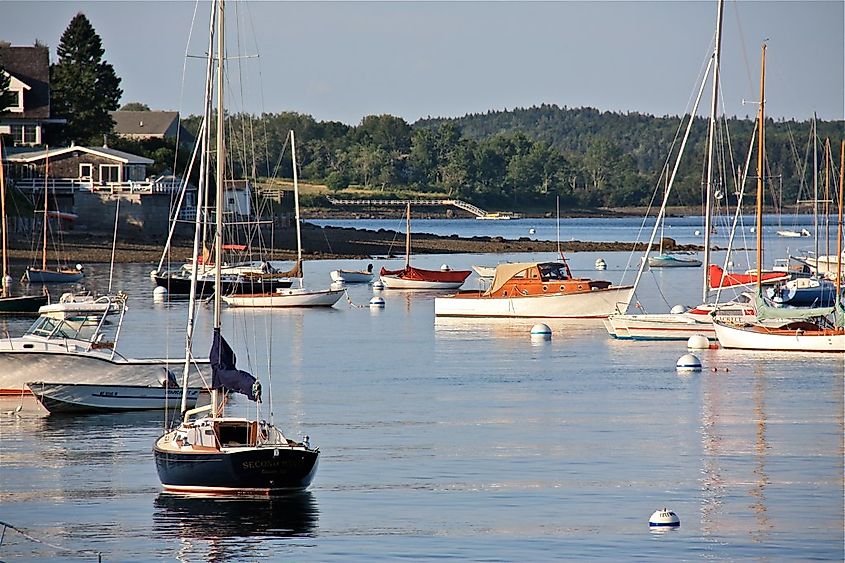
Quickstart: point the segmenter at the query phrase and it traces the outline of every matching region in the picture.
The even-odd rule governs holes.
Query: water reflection
[[[313,537],[318,524],[319,510],[312,493],[306,492],[278,497],[230,497],[188,496],[165,493],[159,494],[154,501],[153,528],[159,535],[180,540],[178,559],[215,561],[240,560],[271,556],[266,542],[242,541],[251,538],[271,539],[276,538],[302,538]]]
[[[766,380],[764,371],[758,367],[755,374],[755,380],[753,392],[754,409],[756,428],[755,434],[753,479],[749,493],[753,500],[751,507],[754,513],[757,524],[757,529],[751,531],[752,542],[759,543],[766,542],[768,538],[768,533],[772,526],[767,513],[766,500],[766,488],[770,481],[766,472],[767,452],[769,448],[766,438],[767,423],[766,404]]]

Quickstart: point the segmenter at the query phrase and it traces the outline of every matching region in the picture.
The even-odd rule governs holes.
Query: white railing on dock
[[[117,194],[146,194],[178,192],[181,188],[181,182],[177,179],[168,178],[164,179],[151,179],[140,181],[131,181],[100,184],[90,180],[70,179],[57,179],[46,180],[46,188],[55,193],[73,193],[79,191],[85,191],[94,193]],[[14,186],[21,191],[34,192],[43,190],[45,186],[45,178],[28,178],[14,180]]]
[[[490,214],[488,212],[474,205],[464,201],[455,199],[424,199],[402,200],[370,199],[336,199],[329,196],[327,199],[334,205],[346,205],[369,206],[375,205],[396,206],[405,206],[409,204],[413,206],[453,206],[464,210],[476,216],[485,216]]]

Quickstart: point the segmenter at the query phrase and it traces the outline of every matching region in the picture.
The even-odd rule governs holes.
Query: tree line
[[[647,205],[662,190],[667,167],[673,167],[686,117],[659,117],[635,113],[602,112],[592,108],[561,108],[553,105],[469,115],[459,118],[423,119],[411,125],[398,116],[368,115],[356,127],[333,121],[317,121],[309,115],[294,113],[239,114],[227,116],[227,130],[247,132],[252,150],[235,135],[230,142],[239,171],[252,177],[292,177],[289,155],[283,158],[288,130],[295,130],[301,179],[324,184],[336,192],[353,186],[383,192],[385,197],[410,191],[463,199],[482,206],[525,210],[549,208],[557,197],[564,207],[581,208]],[[767,120],[767,171],[771,191],[767,198],[777,205],[795,203],[812,185],[811,122]],[[714,158],[718,165],[714,189],[726,195],[737,191],[737,179],[749,153],[755,124],[753,120],[734,117],[722,119]],[[669,203],[676,205],[701,205],[706,182],[705,155],[708,120],[696,117]],[[823,166],[823,141],[827,136],[836,142],[843,137],[843,121],[818,121],[819,165]],[[185,124],[194,132],[198,127],[199,117],[193,116]],[[753,160],[748,175],[755,175]],[[753,179],[745,190],[753,191]]]
[[[287,139],[290,129],[296,132],[301,178],[339,192],[352,186],[382,192],[384,197],[399,196],[410,191],[463,199],[481,206],[519,210],[549,209],[557,197],[564,207],[580,208],[647,205],[659,192],[668,167],[673,163],[686,117],[613,112],[544,104],[533,107],[473,114],[457,118],[426,118],[411,124],[393,115],[369,115],[355,126],[333,121],[318,121],[309,115],[289,112],[226,115],[231,166],[240,177],[292,177]],[[110,134],[108,145],[154,159],[151,174],[183,169],[190,151],[177,148],[173,140],[131,141],[115,137],[109,111],[117,109],[121,96],[120,79],[105,58],[101,40],[87,18],[81,12],[72,19],[58,46],[58,61],[50,67],[53,117],[66,117],[67,124],[49,131],[50,144],[99,143]],[[771,198],[778,206],[809,197],[807,190],[812,181],[811,122],[767,120],[767,175],[773,180]],[[721,118],[715,157],[719,165],[715,188],[725,194],[735,193],[738,171],[745,164],[755,124],[752,118]],[[705,183],[704,154],[709,120],[696,117],[685,154],[681,162],[670,202],[676,205],[701,205]],[[818,138],[832,138],[834,143],[845,136],[845,121],[818,121]],[[201,117],[191,116],[184,121],[185,128],[196,136]],[[0,73],[0,103],[9,85]],[[144,103],[132,102],[123,109],[148,110]]]

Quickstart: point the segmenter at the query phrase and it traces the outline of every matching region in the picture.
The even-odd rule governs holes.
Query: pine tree
[[[101,142],[102,136],[112,131],[114,123],[108,112],[117,109],[122,92],[119,86],[121,80],[116,74],[112,65],[103,60],[104,51],[100,37],[84,14],[78,13],[72,20],[62,36],[57,50],[58,62],[51,66],[52,115],[67,118],[67,124],[61,128],[59,140],[67,142],[73,141],[84,144]]]

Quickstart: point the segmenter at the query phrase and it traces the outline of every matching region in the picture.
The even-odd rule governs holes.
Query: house
[[[140,140],[157,138],[164,139],[178,139],[180,146],[191,146],[194,142],[194,137],[181,126],[179,112],[169,111],[111,111],[110,115],[115,123],[114,131],[118,136],[129,139]]]
[[[42,144],[45,137],[44,127],[49,124],[64,124],[66,119],[55,119],[50,117],[49,48],[43,45],[37,44],[33,46],[14,46],[0,43],[0,65],[4,68],[4,72],[10,79],[10,90],[17,94],[17,102],[0,114],[0,134],[5,134],[13,146],[32,146]]]
[[[10,170],[10,176],[19,189],[26,189],[30,184],[34,183],[43,187],[46,175],[53,186],[61,184],[68,188],[83,189],[94,191],[101,187],[121,191],[125,188],[140,190],[142,185],[150,183],[146,175],[146,166],[153,164],[154,160],[106,147],[89,147],[72,145],[68,147],[37,149],[9,149],[5,161]]]
[[[147,166],[153,164],[153,160],[107,147],[72,146],[68,147],[41,149],[16,147],[6,150],[4,165],[12,186],[31,200],[37,208],[46,193],[57,210],[78,214],[78,223],[95,232],[113,229],[115,212],[119,210],[122,233],[128,230],[139,231],[148,236],[156,236],[168,233],[173,202],[177,200],[183,188],[182,179],[173,176],[147,177]],[[185,188],[180,218],[187,219],[196,215],[196,187],[189,184]],[[118,209],[117,201],[123,202]]]

